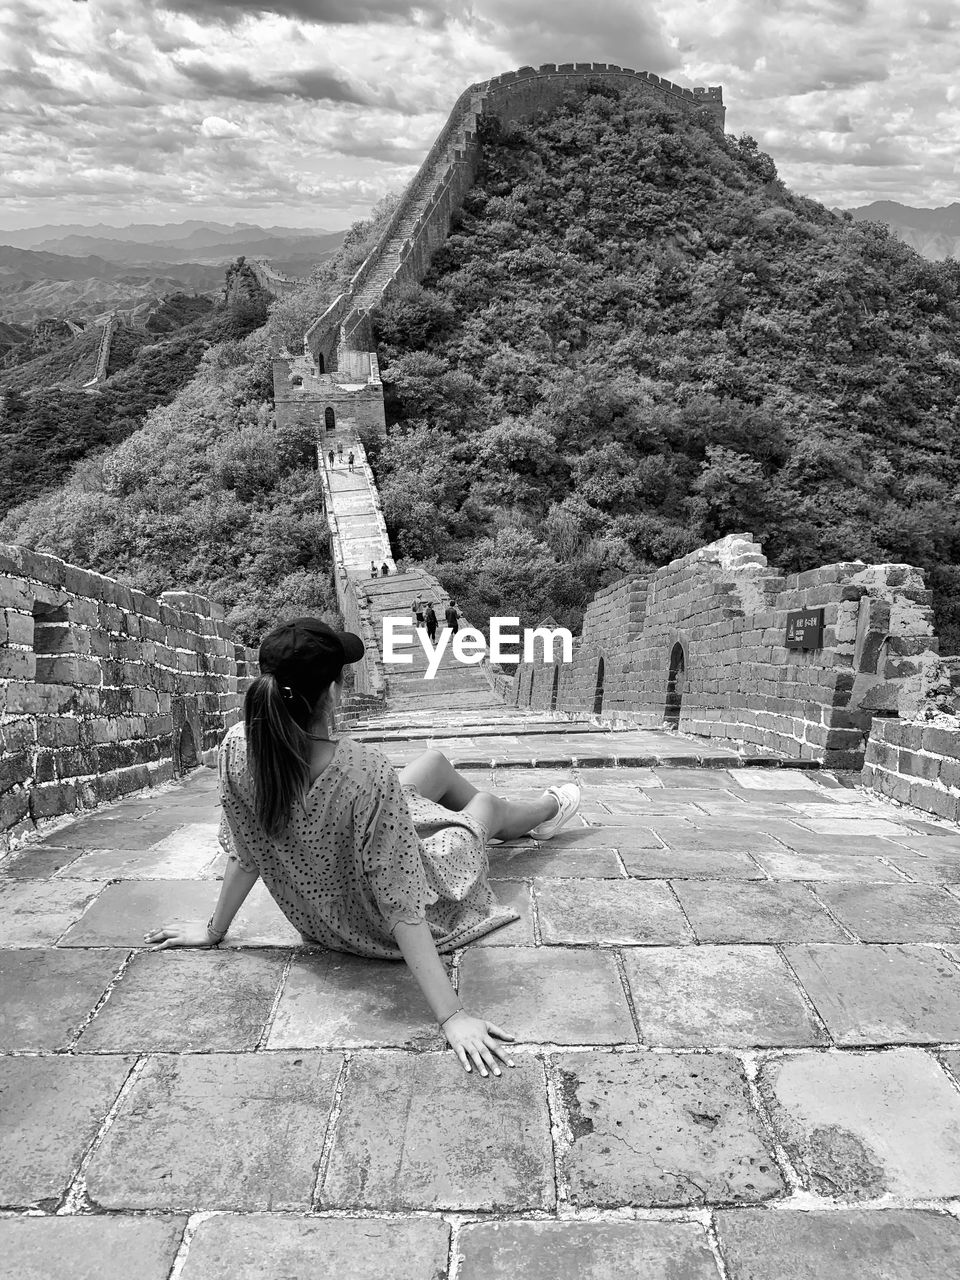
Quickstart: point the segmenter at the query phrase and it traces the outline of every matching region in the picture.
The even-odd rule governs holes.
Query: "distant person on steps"
[[[455,601],[451,599],[445,610],[445,620],[446,624],[454,634],[458,634],[459,615],[456,608]]]
[[[431,601],[427,607],[424,618],[427,635],[431,643],[435,645],[438,620]]]
[[[381,577],[386,577],[389,573],[389,568],[386,562],[383,562],[381,566]]]
[[[475,789],[440,752],[429,750],[397,773],[379,751],[335,734],[344,667],[363,657],[363,641],[311,617],[280,624],[264,637],[259,650],[260,671],[244,698],[244,723],[229,730],[220,748],[221,843],[229,856],[217,902],[209,922],[170,922],[148,932],[144,939],[157,949],[218,946],[258,877],[305,942],[366,957],[407,961],[434,1016],[465,1070],[501,1076],[500,1061],[512,1066],[505,1044],[513,1035],[463,1007],[439,959],[519,917],[495,900],[488,881],[487,839],[509,840],[528,833],[543,841],[555,835],[579,808],[580,790],[573,782],[552,787],[536,800],[515,803]]]
[[[378,570],[376,565],[374,561],[371,561],[371,572],[370,574],[371,578],[378,578]]]

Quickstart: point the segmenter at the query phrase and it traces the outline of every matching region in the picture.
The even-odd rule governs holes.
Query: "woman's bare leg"
[[[556,816],[559,808],[558,800],[547,792],[537,800],[526,802],[507,801],[488,792],[478,792],[464,807],[464,811],[479,820],[486,829],[489,839],[511,840],[526,834],[532,829]]]
[[[480,792],[469,781],[456,771],[450,762],[440,751],[430,749],[399,771],[399,777],[402,785],[413,785],[424,796],[454,811],[460,812]]]

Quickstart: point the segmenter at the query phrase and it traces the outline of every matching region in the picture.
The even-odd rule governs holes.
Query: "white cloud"
[[[198,132],[204,137],[212,139],[223,139],[242,137],[245,131],[241,125],[235,122],[219,116],[209,116],[204,118],[198,128]]]

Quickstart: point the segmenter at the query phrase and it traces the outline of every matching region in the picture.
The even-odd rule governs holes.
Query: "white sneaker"
[[[547,794],[551,795],[558,801],[559,809],[555,816],[531,830],[528,834],[538,840],[546,840],[555,836],[566,823],[578,811],[581,801],[581,788],[577,783],[570,782],[547,788]]]

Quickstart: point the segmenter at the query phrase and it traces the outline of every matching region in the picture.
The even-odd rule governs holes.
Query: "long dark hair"
[[[308,727],[320,702],[331,694],[329,685],[312,706],[307,697],[284,684],[272,673],[259,675],[248,688],[244,703],[244,719],[249,763],[253,774],[255,814],[259,824],[267,835],[280,836],[288,824],[295,803],[302,801],[309,782],[311,736]]]

